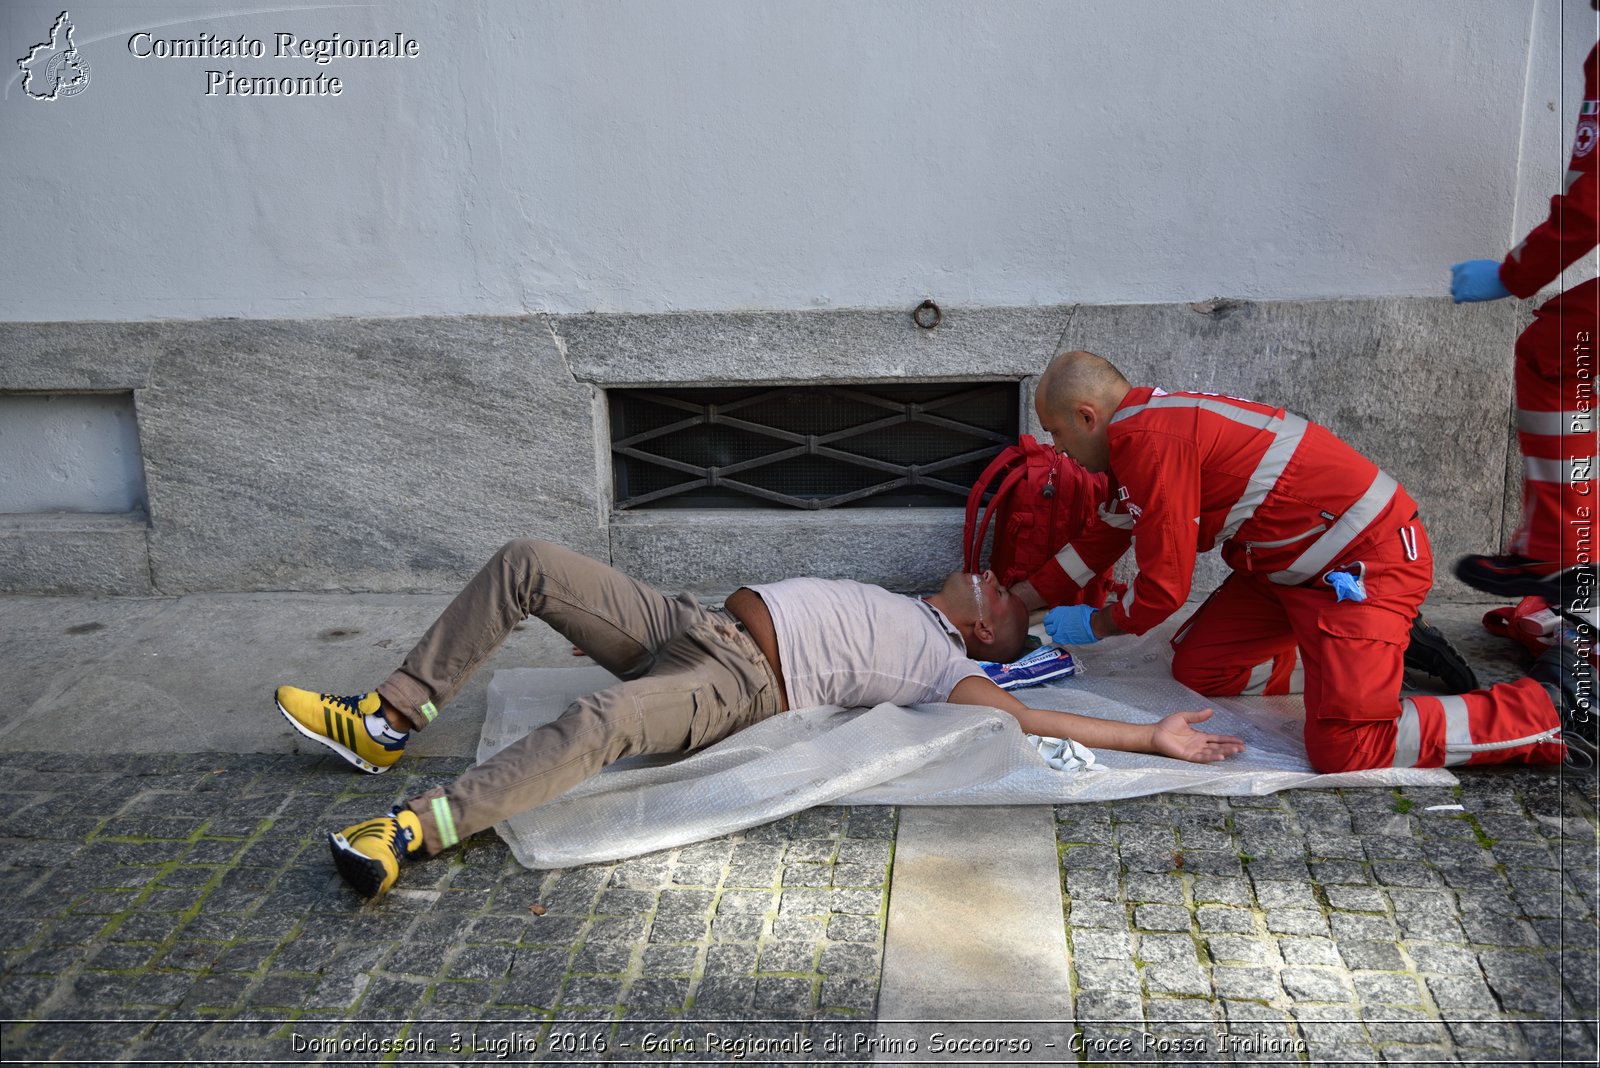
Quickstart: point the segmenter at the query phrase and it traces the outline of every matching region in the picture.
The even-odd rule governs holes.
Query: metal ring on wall
[[[942,311],[937,304],[930,299],[924,299],[911,313],[914,323],[919,327],[926,330],[932,330],[942,322]]]

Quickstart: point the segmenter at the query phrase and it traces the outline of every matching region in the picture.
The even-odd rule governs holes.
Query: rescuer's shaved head
[[[1051,435],[1057,450],[1070,456],[1090,472],[1104,472],[1109,468],[1108,426],[1114,413],[1132,387],[1110,361],[1087,351],[1070,351],[1056,355],[1038,381],[1035,396],[1035,409],[1042,427]]]
[[[1055,413],[1066,413],[1079,401],[1098,405],[1110,404],[1113,409],[1131,387],[1120,371],[1106,359],[1086,351],[1068,351],[1055,356],[1041,377],[1036,391],[1041,403]]]

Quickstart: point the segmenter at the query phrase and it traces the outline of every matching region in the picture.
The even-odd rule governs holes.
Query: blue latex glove
[[[1091,606],[1082,604],[1053,608],[1044,617],[1044,626],[1051,639],[1058,644],[1067,645],[1091,644],[1098,640],[1093,632],[1090,621],[1094,611]]]
[[[1356,602],[1360,602],[1366,600],[1366,593],[1364,585],[1357,576],[1342,572],[1332,572],[1327,577],[1330,585],[1336,593],[1336,602],[1348,600]]]
[[[1451,295],[1455,303],[1489,301],[1512,295],[1500,281],[1499,273],[1500,261],[1479,258],[1455,264],[1451,267]]]

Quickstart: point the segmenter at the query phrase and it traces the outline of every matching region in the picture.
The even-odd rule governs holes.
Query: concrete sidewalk
[[[0,931],[0,1039],[4,1060],[311,1061],[743,1060],[749,1062],[1142,1062],[1593,1061],[1597,1004],[1594,782],[1547,770],[1465,774],[1458,790],[1295,791],[1262,798],[1159,797],[1042,812],[820,808],[721,839],[621,862],[550,872],[522,870],[493,835],[408,871],[392,897],[366,908],[334,876],[322,835],[457,773],[475,750],[488,678],[496,666],[572,666],[570,649],[537,621],[518,631],[392,773],[368,778],[301,744],[270,705],[278,681],[342,692],[364,689],[390,669],[448,598],[383,595],[213,595],[166,599],[0,598],[0,840],[6,909]],[[1429,612],[1493,678],[1520,670],[1476,625],[1483,606],[1442,606]],[[980,985],[973,977],[1010,957],[1020,970]]]

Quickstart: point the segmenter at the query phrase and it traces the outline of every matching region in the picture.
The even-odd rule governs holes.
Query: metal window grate
[[[1016,382],[944,383],[810,386],[618,389],[608,392],[616,508],[826,508],[855,505],[923,507],[958,504],[989,460],[1019,435],[1020,386]]]

